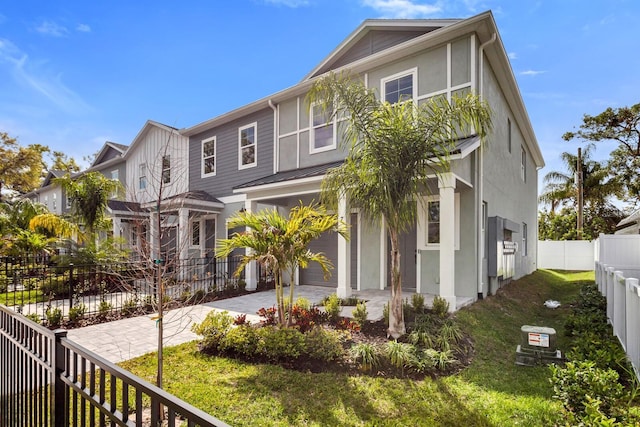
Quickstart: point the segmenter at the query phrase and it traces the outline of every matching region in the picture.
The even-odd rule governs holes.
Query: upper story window
[[[163,184],[167,184],[171,183],[171,163],[170,156],[166,155],[162,157],[162,182]]]
[[[48,196],[45,196],[44,199],[44,204],[47,208],[48,209],[49,209],[48,198]]]
[[[111,172],[111,179],[115,181],[119,181],[119,170],[117,169],[112,171]],[[111,196],[112,198],[116,198],[118,195],[118,190],[114,190],[114,191]]]
[[[334,120],[330,120],[332,113],[332,111],[323,110],[322,106],[314,103],[311,107],[311,112],[310,116],[311,122],[310,151],[312,153],[320,152],[330,150],[336,148],[336,141]]]
[[[145,190],[147,186],[146,163],[143,163],[139,165],[139,190]]]
[[[55,211],[57,208],[57,196],[55,192],[52,196],[52,209]]]
[[[216,136],[202,140],[202,158],[201,173],[202,177],[210,176],[214,176],[216,173]]]
[[[257,162],[256,155],[257,142],[256,144],[257,131],[256,133],[257,125],[258,124],[255,123],[239,128],[239,169],[242,169],[256,166]]]
[[[523,182],[526,182],[526,164],[527,160],[526,151],[524,147],[521,147],[521,177]]]
[[[400,102],[411,100],[416,98],[416,81],[417,69],[411,70],[384,78],[381,82],[382,86],[381,90],[384,101],[394,104]]]

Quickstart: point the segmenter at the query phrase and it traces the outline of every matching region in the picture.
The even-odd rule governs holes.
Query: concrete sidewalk
[[[115,363],[137,357],[157,350],[157,334],[156,323],[152,318],[154,314],[130,318],[69,330],[68,337],[72,340],[110,361]],[[169,311],[165,313],[164,326],[164,346],[173,346],[200,338],[190,330],[193,324],[201,322],[211,310],[228,311],[233,318],[239,314],[246,314],[249,321],[257,322],[261,319],[255,313],[261,308],[273,307],[276,301],[275,290],[269,290],[245,295]],[[363,291],[354,291],[353,295],[366,301],[369,320],[378,320],[382,318],[384,306],[391,296],[389,290],[365,290]],[[295,288],[294,300],[300,297],[306,298],[313,304],[317,304],[325,297],[335,292],[335,288],[302,285]],[[458,308],[471,303],[472,299],[458,298],[457,304]],[[342,316],[350,317],[354,307],[343,307]],[[425,295],[425,306],[432,306],[433,295]],[[402,298],[410,298],[412,292],[405,292]],[[288,295],[288,287],[284,294]]]

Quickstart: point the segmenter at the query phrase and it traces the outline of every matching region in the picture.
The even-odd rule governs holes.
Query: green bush
[[[385,353],[390,362],[392,366],[403,371],[406,366],[410,365],[414,350],[411,344],[397,342],[396,340],[387,342],[385,349]]]
[[[223,339],[233,324],[233,318],[225,311],[221,312],[211,311],[201,323],[192,325],[192,331],[197,334],[203,337],[201,344],[201,348],[206,351],[215,352],[219,351],[220,345]]]
[[[325,362],[336,360],[343,356],[344,352],[342,345],[343,335],[339,331],[329,330],[320,327],[316,327],[304,334],[305,346],[305,350],[308,357]]]
[[[443,318],[447,317],[450,306],[449,302],[441,296],[435,296],[433,301],[432,308],[432,313],[438,317]]]
[[[368,313],[367,311],[366,304],[363,300],[363,302],[358,302],[353,311],[353,317],[356,322],[361,327],[366,324],[367,320]]]
[[[411,304],[413,309],[416,314],[422,313],[424,311],[424,307],[425,299],[423,294],[416,293],[412,295],[411,300]]]
[[[68,314],[69,320],[73,323],[75,323],[83,319],[85,315],[86,311],[86,307],[85,305],[81,303],[74,306],[69,309],[69,313]]]
[[[333,294],[325,299],[324,304],[325,310],[328,316],[330,321],[335,323],[338,319],[340,314],[341,308],[341,302],[337,295],[338,294]]]
[[[560,367],[556,365],[549,365],[552,376],[550,380],[554,390],[554,398],[559,399],[566,411],[580,417],[586,414],[587,396],[600,401],[599,409],[606,415],[611,415],[611,410],[623,395],[624,388],[618,381],[619,377],[617,372],[611,369],[598,369],[593,361],[580,361],[574,362],[570,361],[566,363],[565,367]]]
[[[617,371],[619,375],[626,376],[627,355],[613,334],[602,336],[596,333],[588,332],[579,334],[579,339],[574,340],[572,348],[566,354],[567,359],[574,361],[591,361],[595,363],[595,367],[602,369],[613,369]]]
[[[106,317],[112,309],[113,308],[112,304],[111,304],[104,300],[102,300],[99,305],[98,308],[98,315],[102,317]]]
[[[265,326],[257,329],[259,340],[257,348],[257,352],[272,361],[292,361],[296,359],[305,352],[305,337],[298,329],[292,328],[281,328],[273,326]]]
[[[253,357],[256,355],[258,344],[258,335],[255,327],[248,323],[244,323],[235,327],[229,328],[226,333],[222,337],[220,341],[219,350],[223,352],[240,355],[244,357]]]
[[[137,309],[138,307],[138,301],[137,297],[134,296],[124,301],[121,310],[122,314],[127,315],[133,314]]]
[[[31,313],[25,316],[26,317],[35,322],[39,324],[41,323],[41,319],[39,315],[36,313]]]
[[[310,310],[311,306],[311,303],[309,299],[302,297],[298,297],[295,302],[294,305],[296,307],[307,310]]]
[[[375,345],[368,343],[360,343],[351,347],[350,351],[350,355],[359,366],[362,371],[368,372],[380,366],[381,360],[380,354],[377,347]]]
[[[48,295],[52,294],[58,297],[68,297],[70,294],[69,283],[69,279],[64,275],[60,275],[58,276],[53,276],[48,280],[44,280],[40,285],[40,289],[44,295]]]
[[[61,325],[62,320],[63,316],[61,308],[54,308],[48,307],[45,313],[45,316],[47,320],[47,325],[50,327],[57,327]]]

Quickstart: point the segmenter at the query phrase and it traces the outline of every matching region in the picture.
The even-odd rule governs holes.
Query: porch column
[[[350,280],[351,276],[350,249],[350,243],[345,237],[338,235],[337,271],[337,296],[341,298],[348,298],[352,293]],[[341,194],[338,201],[338,219],[344,222],[349,228],[350,224],[350,214],[346,196]]]
[[[245,274],[246,290],[251,291],[255,291],[257,288],[258,277],[257,276],[257,266],[255,261],[251,261],[245,268]],[[257,202],[253,200],[246,199],[244,208],[247,213],[257,212]],[[246,254],[250,254],[250,248],[245,248]]]
[[[440,283],[439,288],[439,295],[449,303],[450,311],[455,311],[456,307],[455,284],[455,205],[454,192],[456,184],[454,175],[449,172],[440,176],[438,180],[439,192],[440,218],[439,229],[440,233],[439,256]]]
[[[121,218],[116,217],[112,217],[112,227],[113,237],[116,239],[122,237],[122,222]]]
[[[150,242],[149,246],[151,258],[152,261],[158,259],[160,255],[160,231],[158,225],[158,217],[159,213],[155,212],[151,212],[149,220],[150,220],[150,225],[149,229],[150,235]]]

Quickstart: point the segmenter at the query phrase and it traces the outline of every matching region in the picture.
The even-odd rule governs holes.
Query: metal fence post
[[[61,378],[65,370],[65,353],[64,348],[61,343],[61,339],[67,337],[67,331],[62,329],[58,329],[54,331],[55,338],[54,342],[52,366],[53,370],[53,384],[51,396],[51,401],[50,412],[53,426],[58,427],[68,426],[67,418],[68,412],[67,407],[67,400],[65,394],[65,385]]]
[[[74,286],[73,285],[73,270],[74,264],[70,262],[69,267],[69,308],[73,308],[73,290]]]

